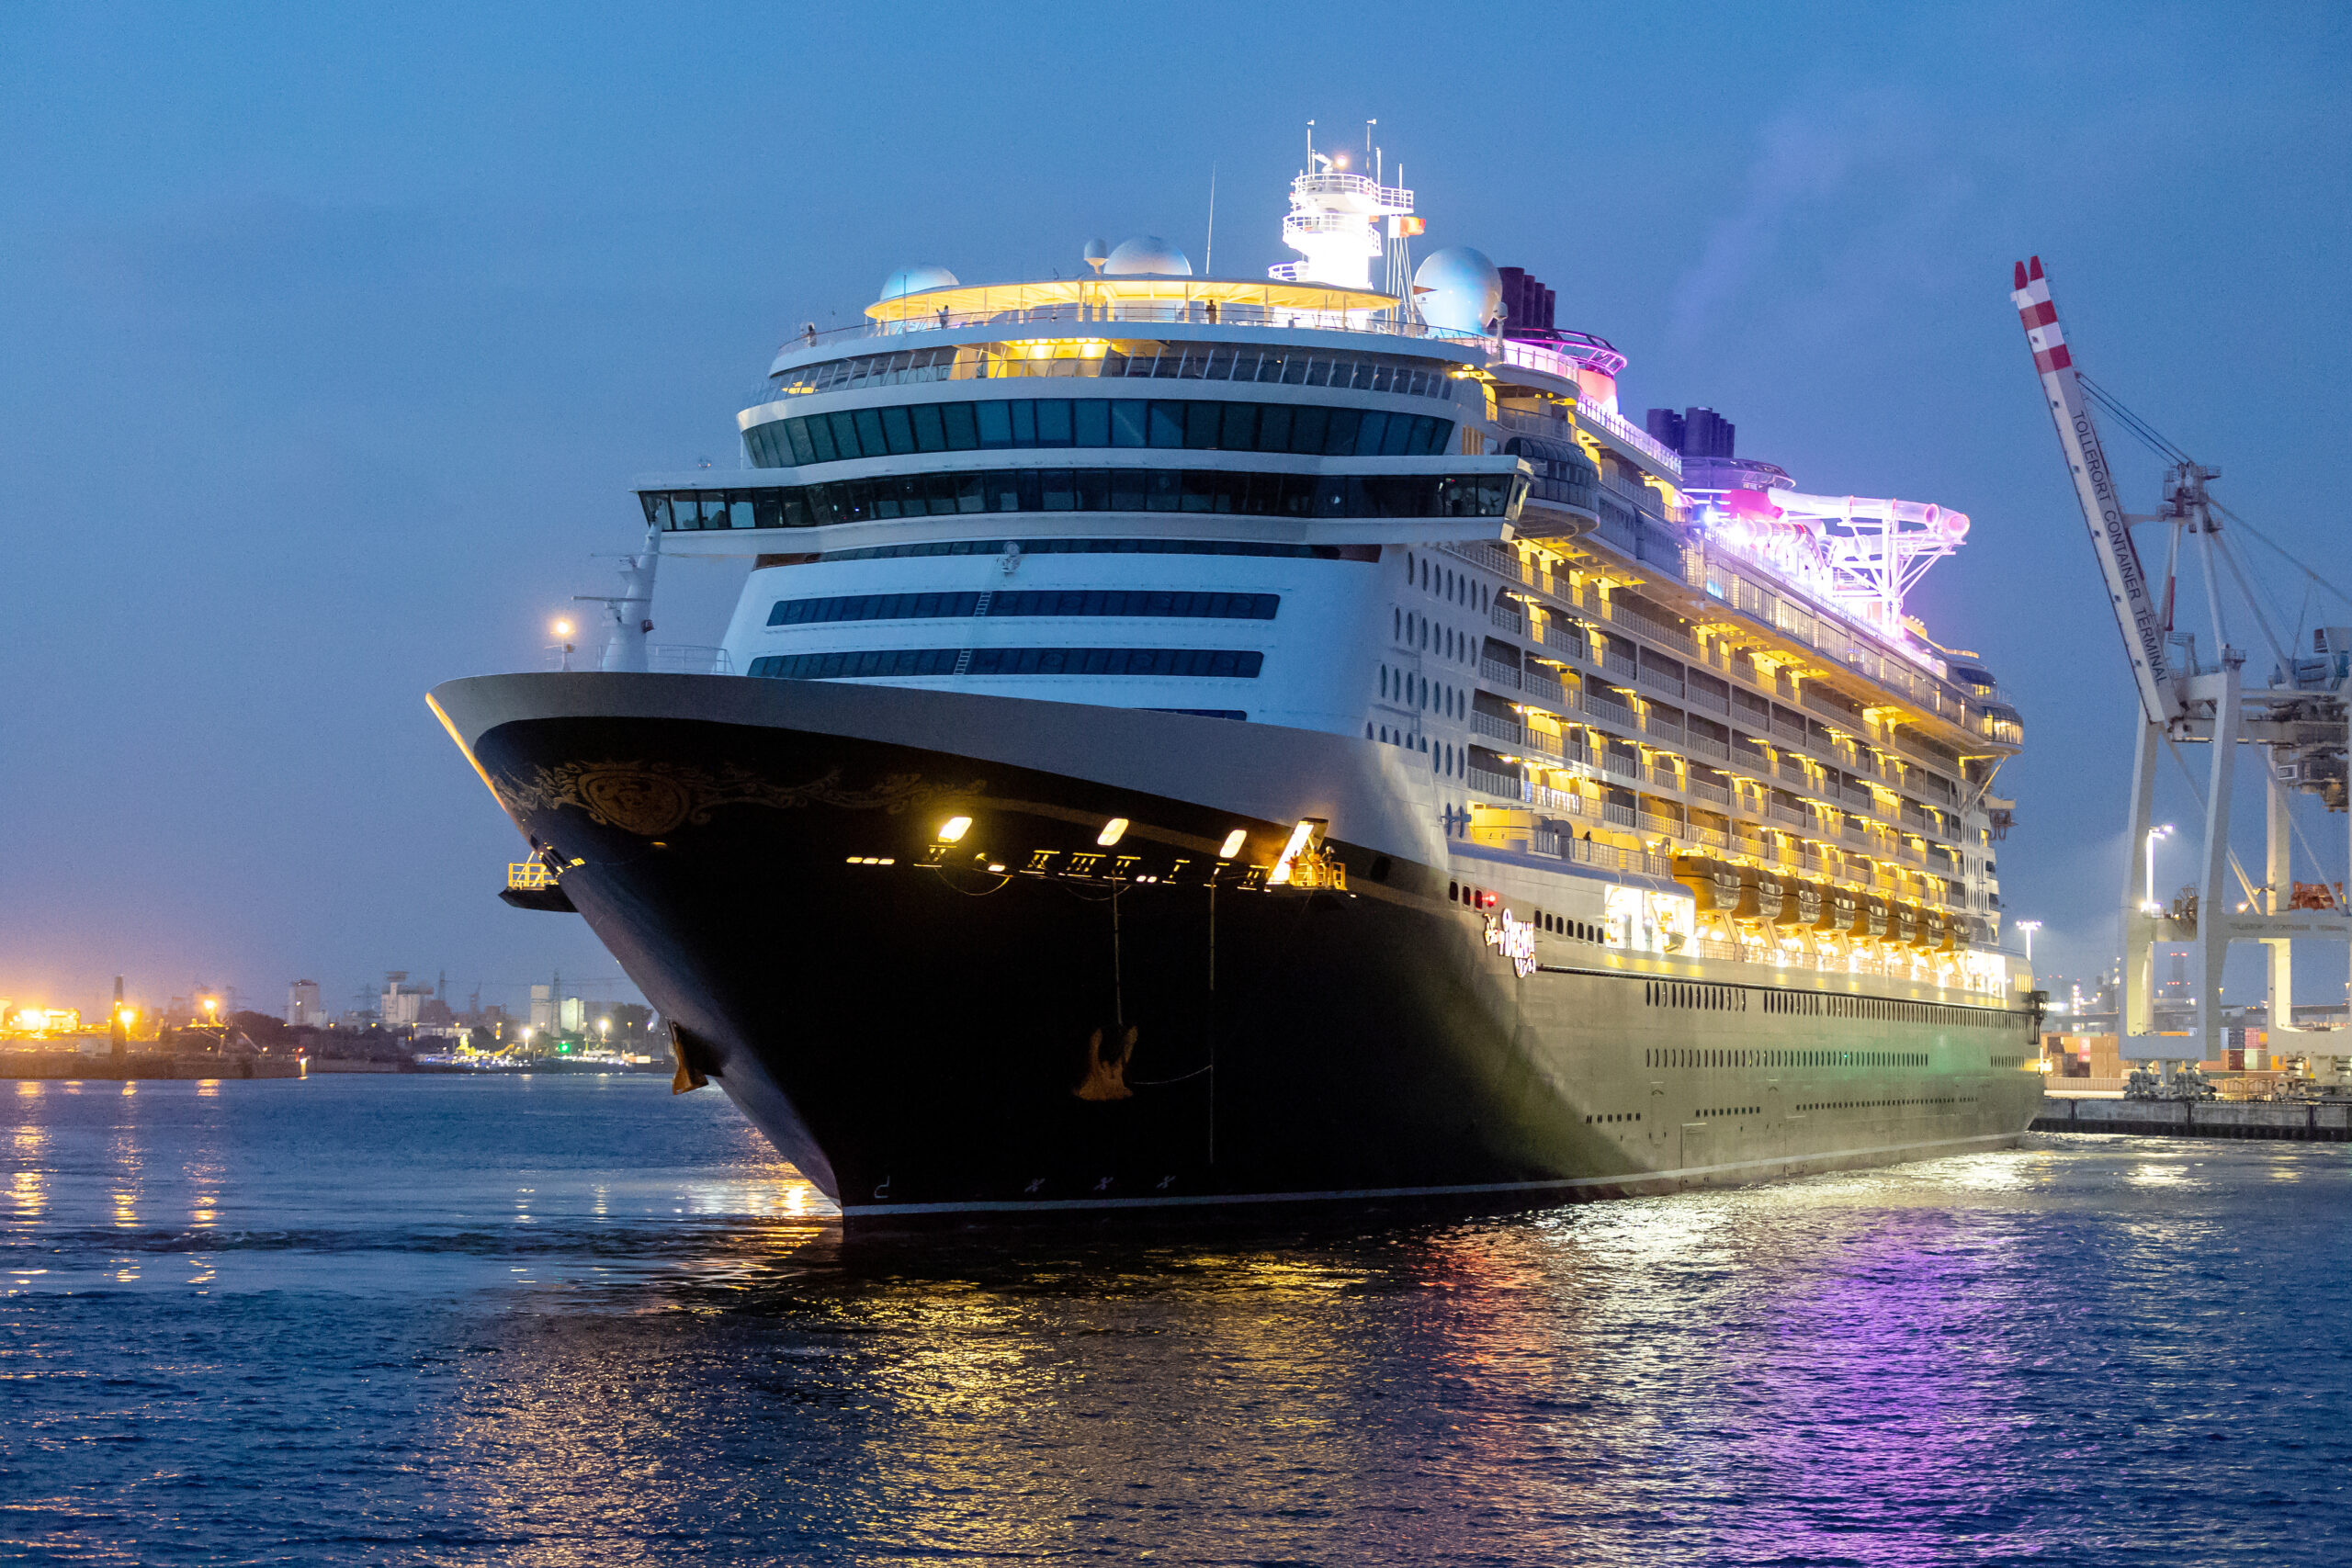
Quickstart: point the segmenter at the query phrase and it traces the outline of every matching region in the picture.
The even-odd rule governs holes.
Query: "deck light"
[[[1246,842],[1246,829],[1235,829],[1227,835],[1219,850],[1219,858],[1228,860],[1236,858],[1241,852]]]
[[[1297,824],[1267,879],[1269,886],[1287,885],[1291,879],[1294,862],[1309,846],[1319,823],[1315,819],[1302,819]]]
[[[971,826],[972,818],[967,816],[957,816],[949,818],[942,824],[937,832],[937,840],[944,843],[958,843]]]
[[[1129,825],[1129,819],[1123,818],[1114,818],[1107,822],[1098,836],[1097,843],[1103,848],[1117,845]]]

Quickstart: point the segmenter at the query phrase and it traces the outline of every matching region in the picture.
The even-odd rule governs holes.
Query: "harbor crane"
[[[2253,941],[2267,948],[2270,1047],[2274,1056],[2305,1055],[2321,1082],[2337,1081],[2352,1063],[2352,1032],[2293,1028],[2292,942],[2302,939],[2352,944],[2352,914],[2344,880],[2330,880],[2339,849],[2352,856],[2352,830],[2324,851],[2306,839],[2289,808],[2296,794],[2318,796],[2328,812],[2346,812],[2346,710],[2352,704],[2352,626],[2315,627],[2304,652],[2299,632],[2282,633],[2235,546],[2240,533],[2277,551],[2314,584],[2352,606],[2352,600],[2280,549],[2209,493],[2220,471],[2196,462],[2079,371],[2063,333],[2040,257],[2015,265],[2013,295],[2074,484],[2135,683],[2140,709],[2131,795],[2128,867],[2121,902],[2123,967],[2120,1054],[2125,1060],[2155,1062],[2167,1079],[2177,1066],[2222,1056],[2221,984],[2230,943]],[[2168,756],[2195,791],[2199,782],[2180,750],[2191,743],[2210,747],[2199,799],[2205,818],[2195,884],[2169,906],[2159,899],[2148,854],[2156,771]],[[2154,451],[2165,464],[2161,505],[2153,514],[2127,513],[2100,442],[2094,402]],[[2266,823],[2258,881],[2231,847],[2233,790],[2242,746],[2254,748],[2263,760]],[[2154,949],[2159,943],[2189,944],[2194,1021],[2188,1032],[2157,1032],[2154,1003]],[[2203,636],[2177,619],[2185,568],[2202,582]],[[2161,529],[2162,579],[2154,581],[2144,570],[2134,526]],[[2233,643],[2227,608],[2235,604],[2259,646]],[[2297,848],[2317,880],[2294,879]]]

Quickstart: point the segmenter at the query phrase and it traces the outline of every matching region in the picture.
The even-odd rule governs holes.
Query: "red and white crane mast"
[[[2012,299],[2018,308],[2085,516],[2145,713],[2152,723],[2165,725],[2180,716],[2181,703],[2172,685],[2165,644],[2169,604],[2159,607],[2143,570],[2095,423],[2084,397],[2039,256],[2016,264]]]

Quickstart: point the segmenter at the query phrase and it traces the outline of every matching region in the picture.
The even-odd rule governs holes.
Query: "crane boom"
[[[2163,725],[2180,716],[2181,708],[2165,656],[2166,626],[2143,570],[2064,336],[2039,257],[2015,265],[2013,300],[2018,310],[2071,473],[2146,716],[2151,723]]]

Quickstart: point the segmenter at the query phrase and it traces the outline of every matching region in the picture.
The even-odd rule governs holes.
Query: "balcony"
[[[1557,706],[1566,706],[1566,693],[1557,676],[1539,666],[1531,666],[1523,671],[1523,689],[1532,695]]]
[[[1519,802],[1522,795],[1522,781],[1515,775],[1490,772],[1473,764],[1467,770],[1467,781],[1474,791],[1498,795]]]
[[[1507,595],[1498,594],[1492,600],[1489,616],[1492,625],[1515,636],[1523,636],[1526,632],[1526,623],[1520,611],[1517,602]]]
[[[1506,720],[1490,714],[1474,709],[1471,716],[1471,727],[1474,733],[1480,734],[1515,747],[1524,743],[1524,728],[1517,722]]]
[[[1482,659],[1480,671],[1483,678],[1494,683],[1514,690],[1521,689],[1521,672],[1517,667],[1493,659]]]
[[[1608,689],[1587,682],[1583,688],[1580,705],[1582,710],[1605,722],[1627,730],[1634,730],[1635,727],[1632,709],[1622,698]]]

